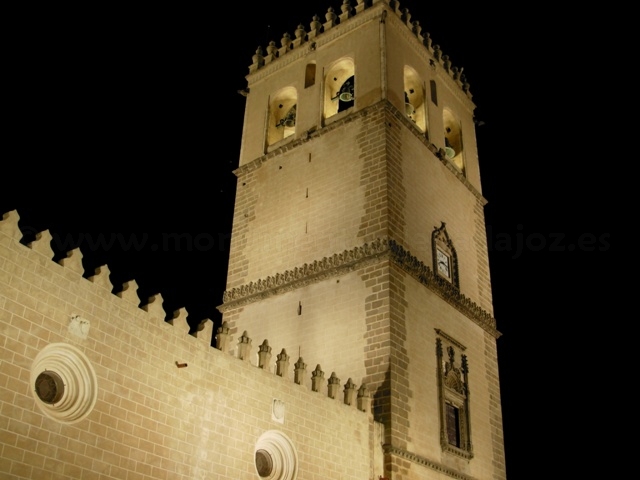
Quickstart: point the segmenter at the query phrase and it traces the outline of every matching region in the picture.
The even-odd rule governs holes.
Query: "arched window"
[[[295,88],[291,87],[287,87],[274,94],[269,103],[269,110],[267,122],[267,146],[270,146],[294,134],[295,132],[297,105],[297,92]]]
[[[425,104],[425,90],[421,79],[413,68],[406,66],[404,68],[404,85],[405,107],[405,113],[415,124],[421,131],[426,133],[427,129],[427,118]]]
[[[354,62],[349,58],[345,58],[340,60],[330,67],[324,77],[324,106],[323,111],[325,120],[354,106],[356,96],[355,83],[355,73]]]
[[[462,132],[460,122],[455,117],[452,112],[445,108],[443,111],[443,123],[444,129],[446,158],[459,170],[464,174],[464,168],[463,145]]]

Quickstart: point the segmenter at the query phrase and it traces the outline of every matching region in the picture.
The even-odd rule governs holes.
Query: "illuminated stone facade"
[[[15,211],[0,221],[0,299],[2,362],[0,372],[0,470],[8,479],[209,479],[348,480],[505,479],[505,469],[496,345],[499,336],[493,315],[482,197],[469,84],[397,1],[345,2],[340,12],[332,11],[255,54],[247,76],[246,107],[227,285],[222,306],[223,324],[214,332],[208,320],[195,335],[189,335],[184,310],[171,322],[165,322],[160,295],[140,305],[134,281],[114,296],[106,267],[85,279],[79,250],[59,263],[53,262],[47,231],[29,246],[22,245]]]

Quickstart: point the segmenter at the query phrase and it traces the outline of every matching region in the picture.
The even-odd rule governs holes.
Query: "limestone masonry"
[[[506,479],[496,341],[499,336],[493,311],[482,193],[470,85],[399,1],[343,1],[340,9],[296,28],[293,35],[257,49],[248,67],[245,114],[226,290],[221,305],[222,325],[206,320],[190,335],[184,309],[166,322],[160,294],[140,302],[135,281],[112,286],[107,266],[85,273],[80,250],[71,250],[63,260],[54,262],[49,231],[42,231],[30,245],[23,244],[16,211],[5,214],[0,227],[0,479],[245,480],[446,480],[502,480]]]

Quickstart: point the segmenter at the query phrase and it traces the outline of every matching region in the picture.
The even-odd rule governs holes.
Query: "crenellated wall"
[[[37,479],[232,480],[257,478],[256,451],[264,450],[277,457],[282,449],[282,479],[296,470],[298,479],[320,480],[328,477],[359,480],[377,478],[382,471],[382,429],[372,419],[368,389],[356,378],[341,378],[341,371],[322,371],[322,358],[307,366],[294,352],[270,351],[269,341],[277,342],[277,338],[253,342],[247,331],[233,339],[224,324],[216,333],[216,349],[211,346],[212,322],[206,320],[196,334],[190,335],[185,313],[182,309],[171,322],[166,322],[160,294],[149,299],[140,308],[135,281],[128,282],[120,295],[113,295],[108,268],[102,266],[90,279],[84,278],[80,250],[71,251],[60,263],[52,261],[49,232],[42,232],[30,246],[22,245],[17,212],[8,212],[0,223],[0,479]],[[52,371],[63,380],[55,384],[53,374],[41,375]],[[62,396],[49,404],[56,393]]]
[[[340,12],[336,12],[333,7],[329,7],[323,19],[315,14],[307,30],[303,24],[297,25],[292,38],[289,33],[285,33],[279,41],[280,45],[278,48],[276,41],[271,40],[265,51],[260,45],[252,57],[252,63],[249,67],[249,72],[253,73],[292,52],[302,50],[316,49],[315,39],[320,35],[343,23],[347,20],[372,8],[382,8],[380,4],[386,4],[391,10],[406,26],[409,30],[419,41],[435,63],[440,66],[471,100],[470,86],[463,72],[463,68],[453,66],[449,56],[443,53],[439,45],[434,43],[428,32],[422,32],[422,27],[419,20],[412,20],[412,16],[408,8],[401,8],[399,0],[356,0],[354,7],[350,0],[344,0],[340,8]]]

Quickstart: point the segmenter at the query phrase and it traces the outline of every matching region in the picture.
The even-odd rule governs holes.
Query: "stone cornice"
[[[453,344],[461,350],[464,351],[466,350],[466,347],[447,334],[441,330],[437,328],[435,330],[438,335],[444,338],[448,341]]]
[[[301,287],[318,282],[327,278],[338,276],[371,263],[377,262],[379,258],[388,254],[388,241],[384,239],[377,239],[371,243],[328,257],[325,257],[321,260],[279,273],[224,292],[223,297],[223,304],[217,308],[222,312],[261,300],[268,297],[294,290]]]
[[[223,295],[223,304],[217,307],[221,313],[308,285],[349,272],[375,262],[384,257],[388,258],[416,280],[431,290],[490,334],[497,339],[501,334],[496,329],[496,322],[493,317],[447,281],[434,274],[432,270],[393,240],[378,238],[372,242],[314,262],[289,270],[225,291]]]
[[[239,178],[240,178],[259,168],[271,158],[278,157],[291,150],[313,139],[317,138],[343,126],[347,123],[352,122],[364,117],[381,108],[384,108],[398,120],[404,124],[450,171],[454,174],[481,203],[483,206],[487,204],[487,200],[483,196],[467,179],[463,174],[454,167],[452,163],[448,161],[444,155],[439,154],[437,147],[433,144],[413,125],[411,121],[385,98],[378,103],[352,113],[337,121],[331,123],[318,130],[313,129],[303,133],[300,137],[273,150],[268,153],[240,166],[232,172]]]
[[[455,479],[462,480],[475,480],[475,477],[463,474],[439,463],[414,453],[387,444],[383,446],[385,453],[397,456],[412,462],[426,467]]]
[[[386,103],[387,110],[406,126],[441,162],[446,167],[459,179],[476,198],[480,201],[483,206],[489,202],[486,199],[450,161],[446,159],[444,151],[440,152],[437,147],[428,140],[416,127],[410,119],[396,108],[387,100],[383,100],[382,102]]]
[[[501,335],[496,329],[496,322],[493,317],[474,302],[463,294],[449,282],[438,275],[434,274],[432,270],[421,261],[412,255],[401,246],[391,239],[389,242],[389,248],[391,252],[391,257],[396,264],[415,279],[438,295],[465,315],[490,334],[497,338]]]
[[[250,73],[246,77],[249,86],[253,83],[261,80],[274,73],[279,69],[311,53],[341,36],[378,17],[381,23],[390,23],[409,43],[416,52],[436,68],[436,74],[462,103],[473,112],[475,105],[471,100],[470,86],[462,74],[463,68],[454,67],[448,57],[441,51],[437,45],[433,46],[431,36],[425,31],[426,37],[421,34],[422,28],[419,21],[411,21],[411,15],[407,8],[400,8],[400,3],[387,0],[374,0],[372,4],[358,0],[358,7],[351,9],[349,14],[336,12],[334,20],[318,24],[320,29],[312,32],[302,31],[302,36],[293,40],[289,36],[289,40],[281,39],[281,47],[276,47],[276,42],[272,42],[274,53],[264,56],[260,46],[253,59],[254,63],[249,66]]]
[[[320,137],[345,125],[346,124],[357,120],[368,115],[377,109],[384,108],[384,104],[388,102],[384,100],[368,107],[354,112],[337,121],[331,123],[319,129],[313,128],[303,133],[300,137],[253,160],[238,167],[232,172],[239,178],[259,168],[271,158],[278,157],[291,150],[313,139]]]

